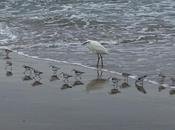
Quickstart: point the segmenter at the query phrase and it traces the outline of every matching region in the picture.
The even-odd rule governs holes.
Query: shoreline
[[[80,63],[75,63],[64,61],[57,60],[48,58],[41,58],[37,56],[31,56],[22,52],[14,51],[13,49],[13,52],[19,55],[30,58],[35,59],[46,61],[51,62],[60,63],[72,65],[83,67],[88,69],[97,70],[98,68],[85,65],[84,65]],[[103,70],[101,71],[106,72],[116,75],[118,75],[122,76],[122,72],[119,72],[107,69],[105,68],[103,68],[99,70]],[[146,78],[145,81],[146,82],[151,83],[153,85],[160,85],[160,83],[156,81],[152,80]],[[167,84],[163,84],[163,86],[166,88],[170,88],[174,89],[175,87],[175,86],[172,86],[166,83]],[[128,77],[134,80],[135,80],[139,77],[136,75],[132,75],[132,74]],[[0,50],[5,48],[3,47],[1,48],[0,49]]]

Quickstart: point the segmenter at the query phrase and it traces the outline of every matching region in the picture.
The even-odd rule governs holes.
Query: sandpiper
[[[111,79],[114,86],[118,87],[118,82],[121,80],[116,77],[112,77]]]
[[[68,81],[69,77],[70,78],[74,76],[67,74],[63,72],[61,72],[60,75],[62,75],[64,79],[64,81]]]
[[[144,75],[139,77],[138,77],[136,81],[135,82],[136,85],[139,86],[143,86],[143,82],[144,80],[147,76],[148,75]]]
[[[51,68],[54,73],[56,73],[60,68],[56,66],[52,65],[48,66]]]
[[[40,75],[44,73],[35,69],[33,69],[34,76],[33,79],[37,81],[41,80],[41,79]]]
[[[13,51],[9,49],[4,49],[4,50],[6,54],[5,60],[6,59],[10,59],[9,54],[10,53]]]
[[[74,69],[71,71],[74,71],[76,77],[79,77],[81,80],[81,76],[84,72],[85,74],[85,72]]]
[[[24,74],[27,74],[25,73],[30,72],[30,75],[34,69],[32,67],[25,65],[23,65],[24,70],[25,68]]]

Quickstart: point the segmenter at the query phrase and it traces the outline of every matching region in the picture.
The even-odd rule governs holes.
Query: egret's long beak
[[[87,42],[82,43],[82,45],[85,45],[89,42],[85,41]]]

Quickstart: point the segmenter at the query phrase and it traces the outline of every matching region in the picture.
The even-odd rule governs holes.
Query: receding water
[[[148,74],[150,79],[156,79],[157,74],[161,72],[165,73],[167,75],[175,75],[174,73],[175,59],[174,61],[175,54],[174,52],[175,48],[174,44],[175,26],[175,2],[171,0],[162,1],[164,0],[0,0],[0,45],[10,46],[14,49],[32,55],[41,57],[80,63],[90,66],[95,66],[96,56],[89,53],[87,49],[83,46],[80,45],[84,40],[89,39],[99,40],[103,45],[109,49],[110,54],[104,57],[106,69],[131,73],[134,75]]]

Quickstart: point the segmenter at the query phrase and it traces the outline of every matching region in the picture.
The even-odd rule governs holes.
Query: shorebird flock
[[[61,88],[62,90],[64,89],[71,88],[74,86],[80,85],[84,85],[85,84],[81,81],[82,77],[82,76],[85,72],[82,71],[77,69],[72,69],[73,75],[63,72],[58,72],[61,68],[55,65],[50,65],[49,67],[52,73],[51,78],[50,76],[50,81],[62,80],[64,83]],[[27,65],[23,65],[24,70],[23,75],[24,73],[23,81],[33,80],[32,86],[36,86],[44,84],[41,81],[42,77],[40,76],[44,74],[43,72],[38,70],[31,66]],[[98,69],[100,65],[99,66],[99,61],[101,61],[101,70],[103,67],[103,61],[102,54],[108,54],[108,50],[105,48],[99,43],[95,41],[89,40],[86,42],[82,44],[85,45],[92,51],[97,54],[98,59],[97,62],[97,73],[99,80],[102,76],[102,71],[99,77],[99,73]],[[114,76],[109,78],[108,78],[112,83],[113,88],[111,90],[109,93],[113,95],[114,94],[116,94],[121,93],[121,89],[130,87],[129,82],[128,84],[128,79],[131,74],[127,73],[122,73],[122,79]],[[171,89],[170,89],[169,93],[170,95],[174,95],[175,93],[175,78],[170,76],[167,76],[161,73],[159,74],[158,75],[159,79],[158,84],[159,82],[159,92],[167,88],[167,84],[165,84],[166,79],[169,78],[171,81],[171,85],[169,85]],[[6,67],[5,65],[6,75],[7,77],[12,76],[13,76],[12,67],[13,69],[13,63],[9,60],[11,59],[10,54],[12,51],[13,50],[5,49],[4,50],[5,54],[3,55],[5,60],[6,60]],[[147,93],[143,86],[144,86],[144,80],[149,76],[145,74],[146,75],[139,76],[135,81],[135,86],[137,89],[139,91],[145,94]],[[73,84],[71,84],[69,83],[69,79],[74,77],[75,81]],[[119,81],[120,83],[122,80],[122,82],[119,86]]]

